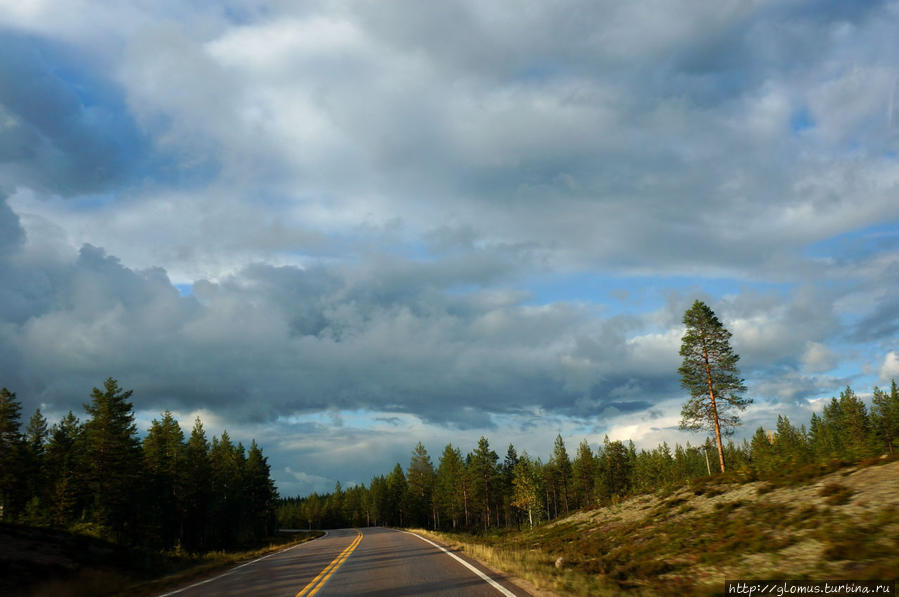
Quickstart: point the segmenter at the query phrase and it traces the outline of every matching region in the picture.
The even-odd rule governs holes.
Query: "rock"
[[[555,567],[560,570],[563,566],[565,562],[563,557],[558,557],[555,562]]]

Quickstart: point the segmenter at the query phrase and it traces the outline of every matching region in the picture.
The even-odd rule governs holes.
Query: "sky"
[[[502,456],[508,444],[546,458],[558,433],[573,451],[580,440],[632,439],[639,448],[705,438],[677,430],[685,395],[677,376],[683,313],[697,298],[709,304],[729,330],[753,403],[736,438],[774,424],[779,413],[800,424],[848,384],[864,397],[899,374],[899,2],[783,1],[498,2],[460,1],[187,2],[0,0],[0,384],[17,393],[26,420],[37,407],[53,422],[71,409],[81,417],[92,388],[111,376],[131,390],[141,433],[168,408],[188,432],[199,415],[210,434],[261,443],[282,496],[362,483],[407,461],[420,440],[435,460],[447,442],[471,451],[482,434]]]

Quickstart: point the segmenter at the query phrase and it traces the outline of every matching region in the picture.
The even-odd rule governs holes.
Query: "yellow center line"
[[[353,542],[346,548],[333,560],[308,584],[299,592],[294,597],[312,597],[320,589],[356,548],[363,538],[362,531],[356,530],[357,535]]]

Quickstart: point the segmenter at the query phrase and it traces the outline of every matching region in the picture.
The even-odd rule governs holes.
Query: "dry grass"
[[[794,485],[752,482],[720,484],[706,482],[672,491],[665,495],[639,496],[608,507],[579,512],[530,531],[472,535],[431,534],[445,543],[514,576],[523,578],[541,588],[567,595],[648,594],[712,594],[720,592],[724,578],[814,578],[893,579],[899,563],[899,460],[878,465],[846,468],[817,477],[793,480]],[[560,556],[564,563],[560,570],[554,564]]]

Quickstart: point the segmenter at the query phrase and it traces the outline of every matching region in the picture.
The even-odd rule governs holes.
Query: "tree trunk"
[[[465,522],[466,528],[470,528],[470,518],[468,505],[467,492],[467,488],[465,483],[463,482],[462,488],[463,490],[463,499]]]
[[[485,483],[485,501],[486,515],[484,519],[485,531],[489,526],[491,515],[489,500],[489,480],[486,472],[484,477]]]
[[[720,431],[719,421],[715,396],[712,384],[712,380],[707,347],[703,335],[702,342],[704,362],[706,371],[708,388],[712,410],[713,418],[721,472],[725,473],[725,464],[723,454],[723,448]]]

